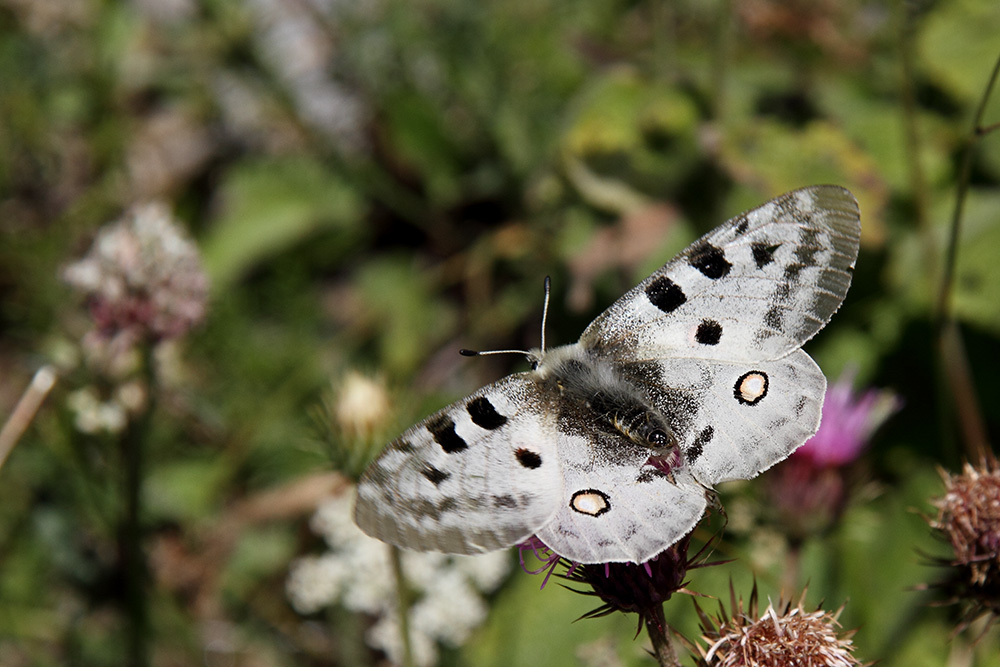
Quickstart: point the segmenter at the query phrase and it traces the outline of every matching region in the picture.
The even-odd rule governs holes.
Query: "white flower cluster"
[[[68,284],[87,296],[93,318],[102,332],[112,334],[124,333],[139,336],[147,335],[159,340],[182,335],[204,317],[207,299],[208,281],[202,267],[197,247],[186,236],[163,204],[149,203],[132,208],[121,220],[102,228],[87,255],[64,270],[63,276]]]
[[[323,504],[313,518],[312,528],[323,537],[332,550],[320,556],[303,558],[293,564],[287,584],[287,591],[293,606],[301,613],[311,613],[337,602],[351,610],[373,615],[379,619],[365,637],[369,645],[384,651],[397,665],[401,662],[403,652],[398,613],[395,581],[387,545],[364,534],[352,521],[352,499],[346,493]],[[415,664],[424,667],[437,662],[439,642],[455,647],[465,641],[473,629],[485,620],[487,608],[481,594],[495,590],[509,573],[510,561],[505,551],[477,556],[452,556],[434,553],[402,552],[402,566],[407,586],[416,594],[409,620],[411,647]]]

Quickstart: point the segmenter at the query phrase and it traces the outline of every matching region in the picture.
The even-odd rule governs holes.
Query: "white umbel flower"
[[[352,521],[352,498],[344,495],[325,502],[314,515],[311,526],[328,544],[330,551],[318,557],[303,558],[293,565],[287,584],[289,599],[299,613],[312,613],[332,604],[340,604],[350,610],[380,617],[365,637],[368,645],[383,651],[395,662],[401,661],[403,651],[397,612],[397,596],[389,546],[364,534]],[[458,647],[486,617],[488,610],[482,594],[496,590],[509,572],[508,554],[500,552],[478,556],[454,556],[435,553],[403,552],[401,562],[407,585],[414,593],[415,600],[410,610],[410,642],[415,664],[423,667],[437,662],[439,643]]]

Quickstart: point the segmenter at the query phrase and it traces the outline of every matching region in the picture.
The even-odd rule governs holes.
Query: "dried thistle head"
[[[698,608],[702,629],[702,640],[708,648],[698,645],[702,665],[724,667],[851,667],[863,664],[853,655],[853,631],[842,632],[838,620],[843,607],[832,613],[820,609],[810,612],[804,608],[805,591],[796,604],[779,601],[777,607],[770,603],[760,614],[756,585],[747,605],[731,591],[731,615],[720,605],[719,618],[713,619]]]
[[[1000,469],[995,458],[989,458],[976,467],[966,463],[961,474],[953,475],[941,470],[945,488],[945,495],[931,501],[938,511],[936,517],[929,519],[930,526],[949,542],[953,551],[953,558],[941,562],[952,569],[948,579],[939,586],[949,593],[948,602],[964,605],[963,618],[959,631],[980,615],[988,614],[995,618],[1000,616]]]

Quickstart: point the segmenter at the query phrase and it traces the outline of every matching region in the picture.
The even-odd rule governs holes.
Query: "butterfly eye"
[[[648,434],[647,439],[650,445],[656,448],[663,448],[671,446],[673,442],[672,438],[667,433],[660,429],[654,429]]]

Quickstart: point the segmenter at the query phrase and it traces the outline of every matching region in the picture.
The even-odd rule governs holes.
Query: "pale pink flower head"
[[[204,318],[208,294],[208,282],[197,248],[162,203],[148,203],[133,207],[121,219],[102,228],[85,257],[65,268],[62,278],[85,297],[99,333],[110,338],[122,335],[133,340],[158,341],[177,337],[187,332]]]
[[[856,394],[853,388],[854,371],[847,371],[832,385],[828,387],[824,401],[821,425],[814,436],[793,453],[793,457],[810,462],[817,467],[830,467],[843,466],[856,460],[867,446],[874,432],[893,414],[900,409],[902,404],[898,396],[889,390],[871,389]]]

